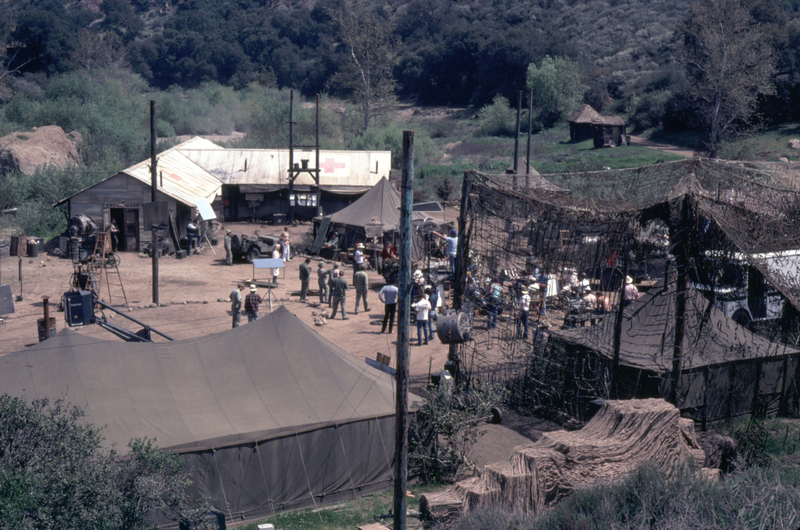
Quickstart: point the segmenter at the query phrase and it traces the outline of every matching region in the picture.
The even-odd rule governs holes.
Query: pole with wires
[[[403,131],[403,138],[400,233],[399,265],[399,294],[397,311],[398,327],[396,409],[394,481],[394,530],[405,530],[407,523],[407,503],[406,494],[407,490],[408,442],[408,408],[410,357],[410,314],[412,241],[412,230],[411,221],[413,201],[413,181],[414,131]]]

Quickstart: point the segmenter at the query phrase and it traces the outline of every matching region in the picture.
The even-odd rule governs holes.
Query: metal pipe
[[[411,219],[413,206],[413,183],[414,131],[403,131],[403,139],[400,238],[399,296],[397,309],[398,327],[396,406],[394,481],[394,530],[405,530],[407,523],[407,509],[408,423],[408,407],[410,356],[410,313],[412,241],[412,232]]]
[[[137,319],[102,301],[96,299],[95,302],[98,305],[104,308],[112,311],[130,320],[143,327],[148,329],[152,332],[154,332],[163,337],[171,341],[177,340],[172,337],[166,334],[161,332],[145,323]]]

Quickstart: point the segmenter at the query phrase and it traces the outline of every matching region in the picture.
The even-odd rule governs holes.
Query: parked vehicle
[[[253,236],[234,234],[231,239],[231,248],[234,258],[246,259],[248,263],[253,263],[253,260],[261,258],[271,258],[273,250],[280,244],[280,236],[276,235],[270,235],[260,236],[257,230]]]

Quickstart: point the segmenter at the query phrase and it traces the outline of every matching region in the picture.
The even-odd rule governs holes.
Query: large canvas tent
[[[211,497],[213,506],[231,521],[335,501],[390,487],[392,478],[395,385],[392,376],[359,362],[311,329],[283,307],[241,328],[199,338],[166,343],[125,343],[102,341],[67,330],[23,352],[0,358],[0,392],[29,399],[66,397],[73,404],[85,407],[90,421],[105,428],[105,444],[125,453],[129,440],[138,437],[155,438],[159,447],[183,454],[194,477],[193,494]]]
[[[689,410],[700,419],[715,419],[748,412],[757,396],[771,396],[775,407],[797,397],[795,382],[799,351],[782,343],[776,343],[749,331],[724,315],[711,301],[690,286],[687,292],[683,329],[682,354],[679,360],[678,406],[683,410]],[[637,382],[629,385],[622,384],[626,397],[669,397],[672,379],[668,376],[674,370],[677,296],[676,281],[668,282],[665,289],[663,280],[625,310],[620,327],[618,351],[620,372],[625,374],[624,380]],[[551,338],[568,346],[577,359],[597,354],[601,365],[610,366],[615,356],[615,330],[618,322],[615,314],[595,326],[554,330]],[[722,400],[719,396],[729,394],[735,378],[737,393]],[[587,380],[577,382],[592,397]],[[628,395],[625,386],[633,390],[637,395]],[[602,389],[596,387],[595,396],[603,395]]]
[[[382,178],[379,182],[355,202],[343,209],[322,219],[317,227],[316,236],[312,252],[319,252],[330,230],[337,230],[343,235],[342,248],[347,248],[356,243],[364,240],[367,227],[373,224],[380,225],[384,234],[397,231],[400,223],[401,194],[391,185],[387,179]],[[424,222],[427,218],[426,213],[414,211],[412,217],[412,222],[417,223]]]

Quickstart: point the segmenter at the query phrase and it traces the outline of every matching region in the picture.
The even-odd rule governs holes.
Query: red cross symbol
[[[334,173],[335,169],[347,167],[345,163],[336,163],[334,158],[326,158],[323,163],[319,164],[324,173]]]

